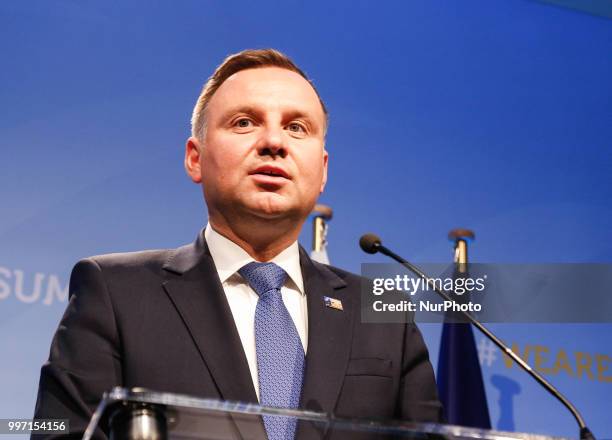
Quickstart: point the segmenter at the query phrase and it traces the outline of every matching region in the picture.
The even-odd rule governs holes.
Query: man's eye
[[[240,118],[242,119],[238,119],[235,123],[235,127],[236,126],[240,128],[247,128],[251,126],[252,125],[252,121],[250,119],[244,118]]]
[[[304,126],[302,124],[296,123],[292,123],[287,126],[288,130],[294,132],[298,133],[302,133],[306,131]]]

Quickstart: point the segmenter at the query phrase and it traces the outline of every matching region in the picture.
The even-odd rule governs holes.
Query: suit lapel
[[[301,266],[307,298],[308,316],[308,341],[305,378],[302,391],[301,408],[332,413],[335,407],[343,381],[348,362],[352,337],[353,318],[355,305],[347,291],[345,282],[327,267],[313,262],[306,254],[304,250],[300,249]],[[331,297],[342,301],[343,311],[325,306],[323,296]]]
[[[217,387],[222,399],[236,401],[257,402],[257,399],[245,354],[226,298],[211,256],[202,233],[194,244],[179,248],[170,260],[165,264],[164,269],[180,276],[164,281],[164,288],[187,327]]]

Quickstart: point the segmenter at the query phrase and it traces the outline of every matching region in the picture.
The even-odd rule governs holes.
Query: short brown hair
[[[247,49],[235,54],[228,56],[217,68],[205,84],[194,108],[191,121],[192,131],[192,136],[202,139],[203,137],[206,125],[206,118],[205,113],[209,102],[214,94],[226,79],[239,71],[256,68],[269,67],[280,67],[297,73],[310,83],[318,97],[327,121],[328,117],[328,112],[317,90],[312,82],[300,68],[286,55],[274,49]]]

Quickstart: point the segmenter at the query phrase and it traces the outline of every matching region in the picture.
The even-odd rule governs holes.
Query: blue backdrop
[[[358,272],[362,262],[384,261],[359,252],[356,241],[363,232],[374,230],[406,257],[416,261],[451,262],[452,250],[445,234],[458,225],[475,229],[478,238],[470,250],[474,262],[612,262],[612,21],[607,17],[525,0],[426,0],[403,2],[336,1],[285,2],[139,1],[122,2],[9,0],[0,3],[0,103],[0,206],[0,390],[0,417],[31,417],[40,369],[66,302],[69,271],[78,258],[101,253],[176,246],[191,241],[207,220],[200,190],[186,178],[181,164],[192,108],[204,80],[227,54],[246,48],[275,47],[287,53],[313,78],[332,115],[327,144],[330,155],[330,178],[322,202],[332,206],[336,215],[330,225],[330,258],[334,264]],[[495,325],[495,330],[539,368],[582,409],[596,436],[612,438],[609,410],[612,399],[612,325]],[[476,334],[494,428],[577,436],[572,416]],[[435,364],[441,327],[424,324],[423,329]],[[309,247],[309,231],[303,232],[302,243]],[[603,2],[588,2],[591,13]]]

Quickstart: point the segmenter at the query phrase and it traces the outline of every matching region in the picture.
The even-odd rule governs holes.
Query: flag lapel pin
[[[325,296],[323,297],[325,305],[325,306],[331,308],[341,311],[343,311],[343,306],[341,301],[335,298]]]

